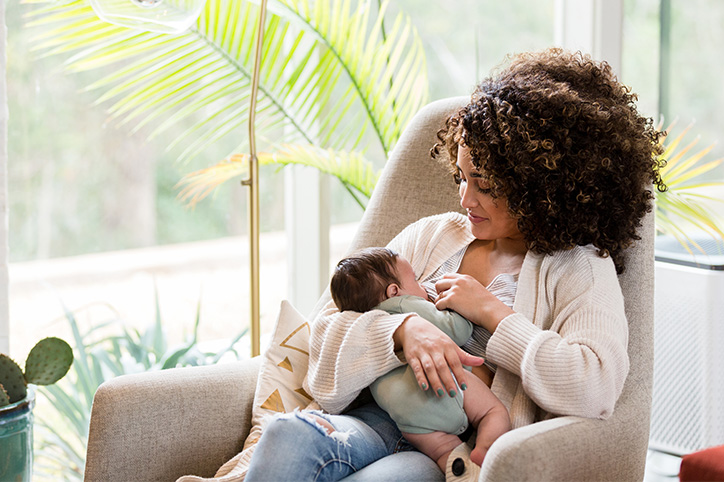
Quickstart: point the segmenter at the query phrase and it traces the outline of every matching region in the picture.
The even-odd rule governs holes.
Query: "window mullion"
[[[7,96],[6,57],[6,40],[7,34],[5,22],[5,2],[1,2],[0,7],[0,219],[0,352],[9,353],[9,287],[8,264],[9,259],[8,228],[8,174],[7,163],[8,159],[7,136],[8,109]]]
[[[623,26],[623,0],[556,0],[555,29],[555,44],[570,50],[580,50],[590,54],[594,59],[603,60],[609,63],[617,75],[621,75],[622,38]]]

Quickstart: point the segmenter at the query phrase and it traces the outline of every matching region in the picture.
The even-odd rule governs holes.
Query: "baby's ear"
[[[399,294],[401,290],[399,286],[395,283],[391,283],[393,284],[388,285],[386,289],[386,296],[387,298],[391,298],[399,295]]]

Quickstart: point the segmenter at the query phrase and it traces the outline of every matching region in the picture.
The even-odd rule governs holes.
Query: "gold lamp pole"
[[[249,187],[249,216],[250,262],[250,301],[251,353],[252,357],[260,354],[260,327],[259,264],[259,181],[258,176],[259,168],[256,154],[255,133],[255,118],[260,68],[267,0],[261,0],[259,22],[256,40],[254,65],[250,97],[249,122],[249,147],[250,151],[249,166],[249,177],[240,183]]]
[[[261,0],[250,98],[249,125],[249,145],[250,149],[249,178],[242,181],[241,184],[249,187],[249,223],[250,257],[251,353],[253,357],[260,354],[259,264],[259,202],[258,159],[256,155],[255,134],[255,117],[267,0]],[[107,22],[128,27],[167,33],[180,33],[188,29],[199,16],[206,0],[190,0],[185,3],[183,8],[170,7],[161,0],[150,0],[142,5],[134,0],[125,3],[114,0],[91,0],[91,6],[98,16]]]

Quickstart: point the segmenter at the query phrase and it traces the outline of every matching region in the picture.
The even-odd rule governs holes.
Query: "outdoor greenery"
[[[95,325],[82,333],[75,314],[66,309],[66,319],[73,333],[74,362],[68,376],[60,383],[39,389],[51,404],[36,407],[37,428],[34,478],[48,480],[82,480],[84,467],[92,402],[97,388],[105,381],[119,375],[186,366],[197,366],[215,364],[223,357],[238,358],[235,347],[249,331],[244,328],[218,350],[207,350],[199,344],[198,332],[200,324],[200,303],[198,304],[193,333],[187,336],[185,342],[170,347],[166,330],[174,324],[162,318],[157,295],[155,321],[143,331],[130,328],[116,317]]]
[[[8,173],[11,261],[15,262],[222,237],[242,233],[245,226],[243,196],[238,186],[218,192],[213,203],[204,203],[191,211],[176,200],[178,191],[173,187],[186,172],[208,165],[207,159],[192,160],[188,164],[174,163],[175,154],[164,150],[180,133],[183,126],[173,129],[153,142],[146,142],[147,128],[132,134],[130,127],[111,122],[101,106],[93,107],[96,95],[83,89],[95,80],[87,73],[68,75],[62,71],[62,58],[45,56],[32,48],[30,40],[39,30],[27,28],[27,11],[38,7],[13,1],[5,4],[8,30],[8,102],[9,112]],[[281,188],[280,176],[272,176],[274,168],[264,168],[262,172],[266,197],[277,197]],[[261,224],[265,230],[281,228],[281,206],[267,204],[268,215]],[[208,154],[210,159],[222,158],[231,148],[229,140],[211,148]]]

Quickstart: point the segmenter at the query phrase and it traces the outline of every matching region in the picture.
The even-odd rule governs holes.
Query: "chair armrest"
[[[241,362],[199,367],[181,368],[123,376],[104,382],[96,392],[92,409],[85,472],[85,481],[174,480],[183,475],[193,474],[208,477],[212,476],[220,466],[239,452],[251,426],[251,413],[260,361],[260,357]]]
[[[642,480],[645,452],[636,449],[641,443],[637,434],[628,435],[618,422],[565,416],[529,425],[504,434],[492,445],[483,464],[479,480],[487,482],[508,481],[563,481]]]

